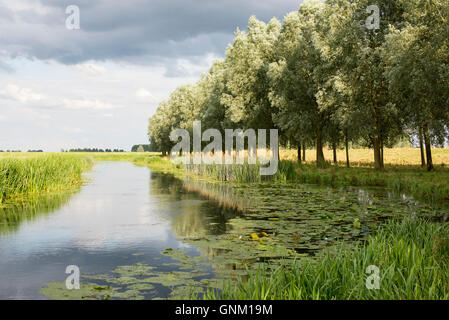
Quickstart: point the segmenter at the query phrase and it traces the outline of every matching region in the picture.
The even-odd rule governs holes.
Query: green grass
[[[159,171],[176,175],[182,174],[183,168],[181,164],[176,165],[169,160],[156,155],[150,155],[148,156],[134,157],[133,162],[137,165],[143,165],[148,166],[151,170]]]
[[[317,261],[306,260],[296,262],[292,265],[284,265],[268,275],[265,269],[249,273],[248,281],[239,280],[235,283],[228,282],[224,287],[221,293],[210,289],[203,299],[239,299],[259,300],[282,299],[336,299],[340,300],[355,299],[449,299],[449,226],[445,224],[427,222],[417,219],[410,219],[402,221],[391,221],[379,229],[377,235],[369,237],[366,243],[357,245],[352,251],[342,245],[333,253],[329,253],[323,258]],[[374,289],[370,290],[366,287],[366,268],[371,265],[378,266],[380,273],[379,290]]]
[[[82,156],[72,155],[45,154],[37,156],[32,155],[20,157],[2,157],[0,160],[0,203],[12,199],[29,195],[36,195],[46,193],[58,192],[72,189],[81,185],[83,171],[91,167],[93,161],[88,158]]]

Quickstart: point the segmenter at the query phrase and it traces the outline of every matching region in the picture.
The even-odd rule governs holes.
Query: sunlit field
[[[419,148],[384,148],[384,161],[385,165],[421,165],[420,150]],[[373,166],[373,161],[374,153],[372,149],[350,149],[349,154],[350,161],[352,166]],[[433,161],[435,165],[449,165],[449,148],[433,148],[432,153]],[[297,161],[297,150],[292,150],[280,149],[280,156],[281,160],[288,160]],[[346,166],[346,154],[344,149],[337,149],[337,159],[339,163]],[[309,163],[314,162],[316,158],[316,152],[313,148],[306,151],[306,162]],[[325,147],[324,152],[325,159],[330,162],[333,161],[333,151]]]

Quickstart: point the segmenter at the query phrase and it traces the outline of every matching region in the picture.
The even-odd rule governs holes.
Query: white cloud
[[[42,149],[46,151],[83,147],[114,148],[129,150],[132,145],[147,140],[148,119],[156,109],[156,101],[166,99],[172,90],[183,83],[196,83],[198,75],[181,78],[167,78],[163,67],[141,66],[114,62],[98,63],[107,69],[105,74],[93,77],[81,72],[75,68],[56,63],[50,63],[22,58],[7,60],[17,71],[9,74],[0,74],[0,113],[4,118],[0,126],[0,141],[4,136],[9,138],[0,144],[2,149]],[[10,97],[22,94],[21,102]],[[15,90],[5,89],[9,85],[16,85]],[[204,66],[203,73],[209,66]],[[86,132],[81,132],[77,128]]]
[[[136,93],[136,95],[139,99],[140,100],[152,103],[158,103],[159,101],[151,92],[143,88],[140,88]]]
[[[64,98],[56,96],[49,96],[31,89],[10,84],[5,87],[5,89],[0,91],[0,98],[14,101],[20,103],[24,108],[35,109],[62,107],[73,110],[84,110],[88,109],[93,110],[108,110],[122,108],[122,106],[104,101],[96,98]],[[50,119],[49,115],[42,114],[38,116],[43,119]]]
[[[0,98],[8,99],[17,101],[21,103],[38,102],[42,101],[47,98],[45,95],[35,92],[33,90],[26,88],[22,88],[18,86],[9,84],[4,90],[0,91]]]
[[[97,64],[91,63],[84,63],[80,64],[74,65],[74,68],[79,71],[85,74],[92,76],[97,76],[106,73],[107,69]]]
[[[105,110],[121,108],[121,106],[119,106],[104,102],[97,99],[96,100],[82,99],[63,99],[63,101],[65,108],[70,109],[75,109],[79,110],[82,109],[101,110]]]
[[[85,133],[86,131],[80,128],[74,127],[64,127],[62,128],[64,132],[68,133],[77,134]]]

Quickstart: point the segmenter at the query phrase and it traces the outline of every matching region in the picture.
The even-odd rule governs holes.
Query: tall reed
[[[0,159],[0,203],[12,198],[32,194],[39,194],[67,190],[80,185],[82,181],[82,172],[92,165],[92,161],[85,157],[79,156],[49,154],[37,157],[7,158]]]
[[[449,291],[449,226],[444,224],[427,222],[417,219],[410,218],[401,222],[397,221],[390,221],[374,236],[370,237],[365,244],[357,245],[354,250],[348,250],[341,245],[335,254],[328,253],[324,258],[317,261],[298,261],[291,265],[285,264],[272,273],[268,273],[265,269],[249,273],[248,281],[239,280],[236,284],[228,282],[220,293],[215,290],[209,290],[204,299],[246,299],[250,300],[291,299],[396,299],[449,299]],[[366,273],[367,269],[371,264],[379,268],[379,289],[369,289],[366,285],[367,277],[373,273]]]
[[[268,176],[264,176],[260,174],[260,168],[263,166],[259,163],[255,164],[250,164],[246,163],[242,164],[222,164],[224,165],[214,164],[211,165],[203,164],[198,165],[194,164],[185,165],[184,169],[188,172],[202,176],[206,176],[219,181],[229,181],[243,183],[270,181],[290,181],[295,180],[296,176],[295,167],[294,163],[290,161],[280,161],[278,165],[278,170],[274,175]]]

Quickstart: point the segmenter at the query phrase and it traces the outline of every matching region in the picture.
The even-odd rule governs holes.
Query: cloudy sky
[[[298,8],[302,0],[128,0],[124,1],[102,0],[0,0],[0,149],[42,149],[49,151],[79,147],[120,148],[129,150],[133,144],[147,143],[147,123],[160,101],[166,99],[172,90],[182,84],[195,82],[201,73],[207,71],[213,60],[221,58],[237,27],[245,30],[249,16],[253,15],[266,22],[274,16],[282,19],[285,14]],[[80,10],[80,29],[70,30],[66,27],[66,7],[76,5]]]

